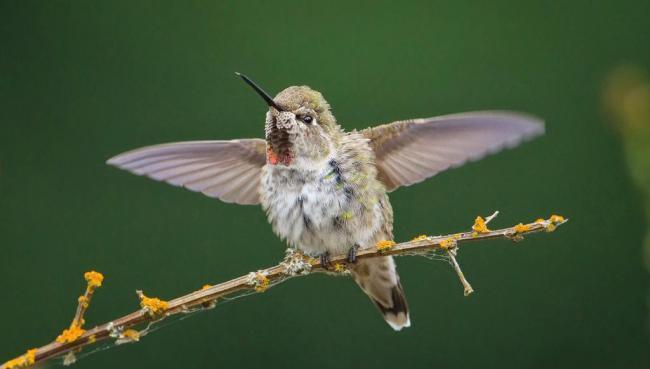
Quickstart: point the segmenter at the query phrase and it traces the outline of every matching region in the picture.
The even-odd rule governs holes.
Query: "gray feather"
[[[393,258],[389,256],[387,257],[382,257],[359,260],[356,265],[352,266],[351,270],[353,277],[357,283],[379,309],[387,323],[395,330],[397,331],[410,326],[410,319],[408,305],[398,276]]]
[[[362,134],[371,139],[371,145],[375,153],[379,179],[384,183],[389,192],[401,186],[408,186],[419,182],[449,168],[458,167],[469,161],[474,161],[506,148],[512,148],[527,140],[531,139],[544,133],[544,124],[540,119],[519,113],[498,111],[483,111],[442,116],[431,118],[400,121],[363,130]]]
[[[243,139],[226,141],[198,141],[163,144],[136,149],[116,156],[108,160],[107,163],[139,175],[144,175],[159,181],[164,181],[175,186],[181,186],[189,189],[226,202],[232,202],[240,204],[259,204],[259,189],[261,170],[266,160],[265,156],[266,142],[260,139]]]

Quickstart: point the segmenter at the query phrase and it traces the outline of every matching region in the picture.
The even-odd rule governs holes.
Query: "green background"
[[[273,94],[290,85],[306,84],[323,92],[345,129],[362,128],[381,122],[481,109],[514,109],[539,115],[547,121],[547,136],[521,147],[442,174],[422,184],[392,193],[397,241],[419,234],[442,234],[468,229],[476,215],[501,210],[494,228],[559,213],[572,219],[555,233],[531,236],[520,245],[497,240],[463,247],[458,257],[477,293],[465,299],[454,271],[444,262],[412,257],[397,260],[409,302],[413,327],[395,334],[351,280],[320,275],[289,281],[267,292],[231,302],[158,331],[136,344],[117,347],[79,360],[77,368],[258,368],[263,367],[374,368],[576,368],[643,368],[650,364],[648,337],[648,275],[644,267],[641,247],[645,225],[641,195],[628,175],[622,143],[609,124],[602,97],[607,74],[623,63],[650,66],[648,1],[518,1],[322,2],[0,1],[0,10],[0,362],[52,340],[69,323],[84,285],[83,272],[94,268],[107,276],[87,315],[88,328],[137,309],[136,288],[166,299],[273,264],[282,258],[285,246],[274,236],[260,207],[227,204],[105,166],[106,158],[132,148],[169,141],[263,137],[264,104],[232,72],[245,72]]]

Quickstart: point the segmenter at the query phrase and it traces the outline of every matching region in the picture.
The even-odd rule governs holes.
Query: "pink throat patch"
[[[292,160],[292,155],[290,151],[283,155],[279,155],[272,151],[271,147],[267,148],[267,163],[268,163],[272,165],[282,164],[286,166],[290,165],[290,164]]]

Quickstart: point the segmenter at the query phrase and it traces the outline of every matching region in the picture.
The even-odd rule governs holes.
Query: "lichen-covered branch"
[[[318,260],[310,258],[292,250],[288,250],[285,259],[277,265],[250,273],[213,286],[206,285],[202,289],[168,301],[145,296],[142,291],[138,291],[141,309],[86,331],[81,328],[84,321],[84,316],[94,289],[101,286],[103,277],[99,273],[89,272],[85,275],[88,285],[86,293],[79,298],[79,305],[71,326],[67,329],[54,341],[40,348],[28,350],[25,354],[0,365],[0,369],[24,368],[52,358],[65,356],[65,363],[74,363],[74,354],[86,347],[101,341],[112,339],[118,343],[137,342],[145,331],[137,331],[137,327],[171,316],[214,306],[221,298],[248,291],[263,292],[277,283],[292,277],[307,275],[316,272],[323,272],[339,274],[347,272],[347,255],[341,255],[331,258],[332,267],[326,271]],[[449,258],[464,287],[465,296],[471,294],[474,290],[465,278],[456,257],[456,252],[461,244],[483,240],[504,238],[520,242],[525,235],[543,231],[550,232],[567,221],[563,217],[554,215],[547,219],[539,219],[534,222],[525,224],[521,223],[511,227],[495,230],[488,229],[487,225],[498,213],[485,219],[477,217],[470,231],[441,236],[419,236],[410,241],[397,244],[392,241],[381,241],[373,248],[359,250],[357,257],[361,259],[387,255],[429,255],[437,252]]]

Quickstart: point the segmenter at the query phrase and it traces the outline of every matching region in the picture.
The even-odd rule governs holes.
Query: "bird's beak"
[[[268,93],[267,93],[260,87],[254,82],[245,75],[237,72],[234,73],[239,76],[261,96],[267,104],[269,106],[274,108],[279,111],[283,111],[285,109],[280,108],[273,100]]]

